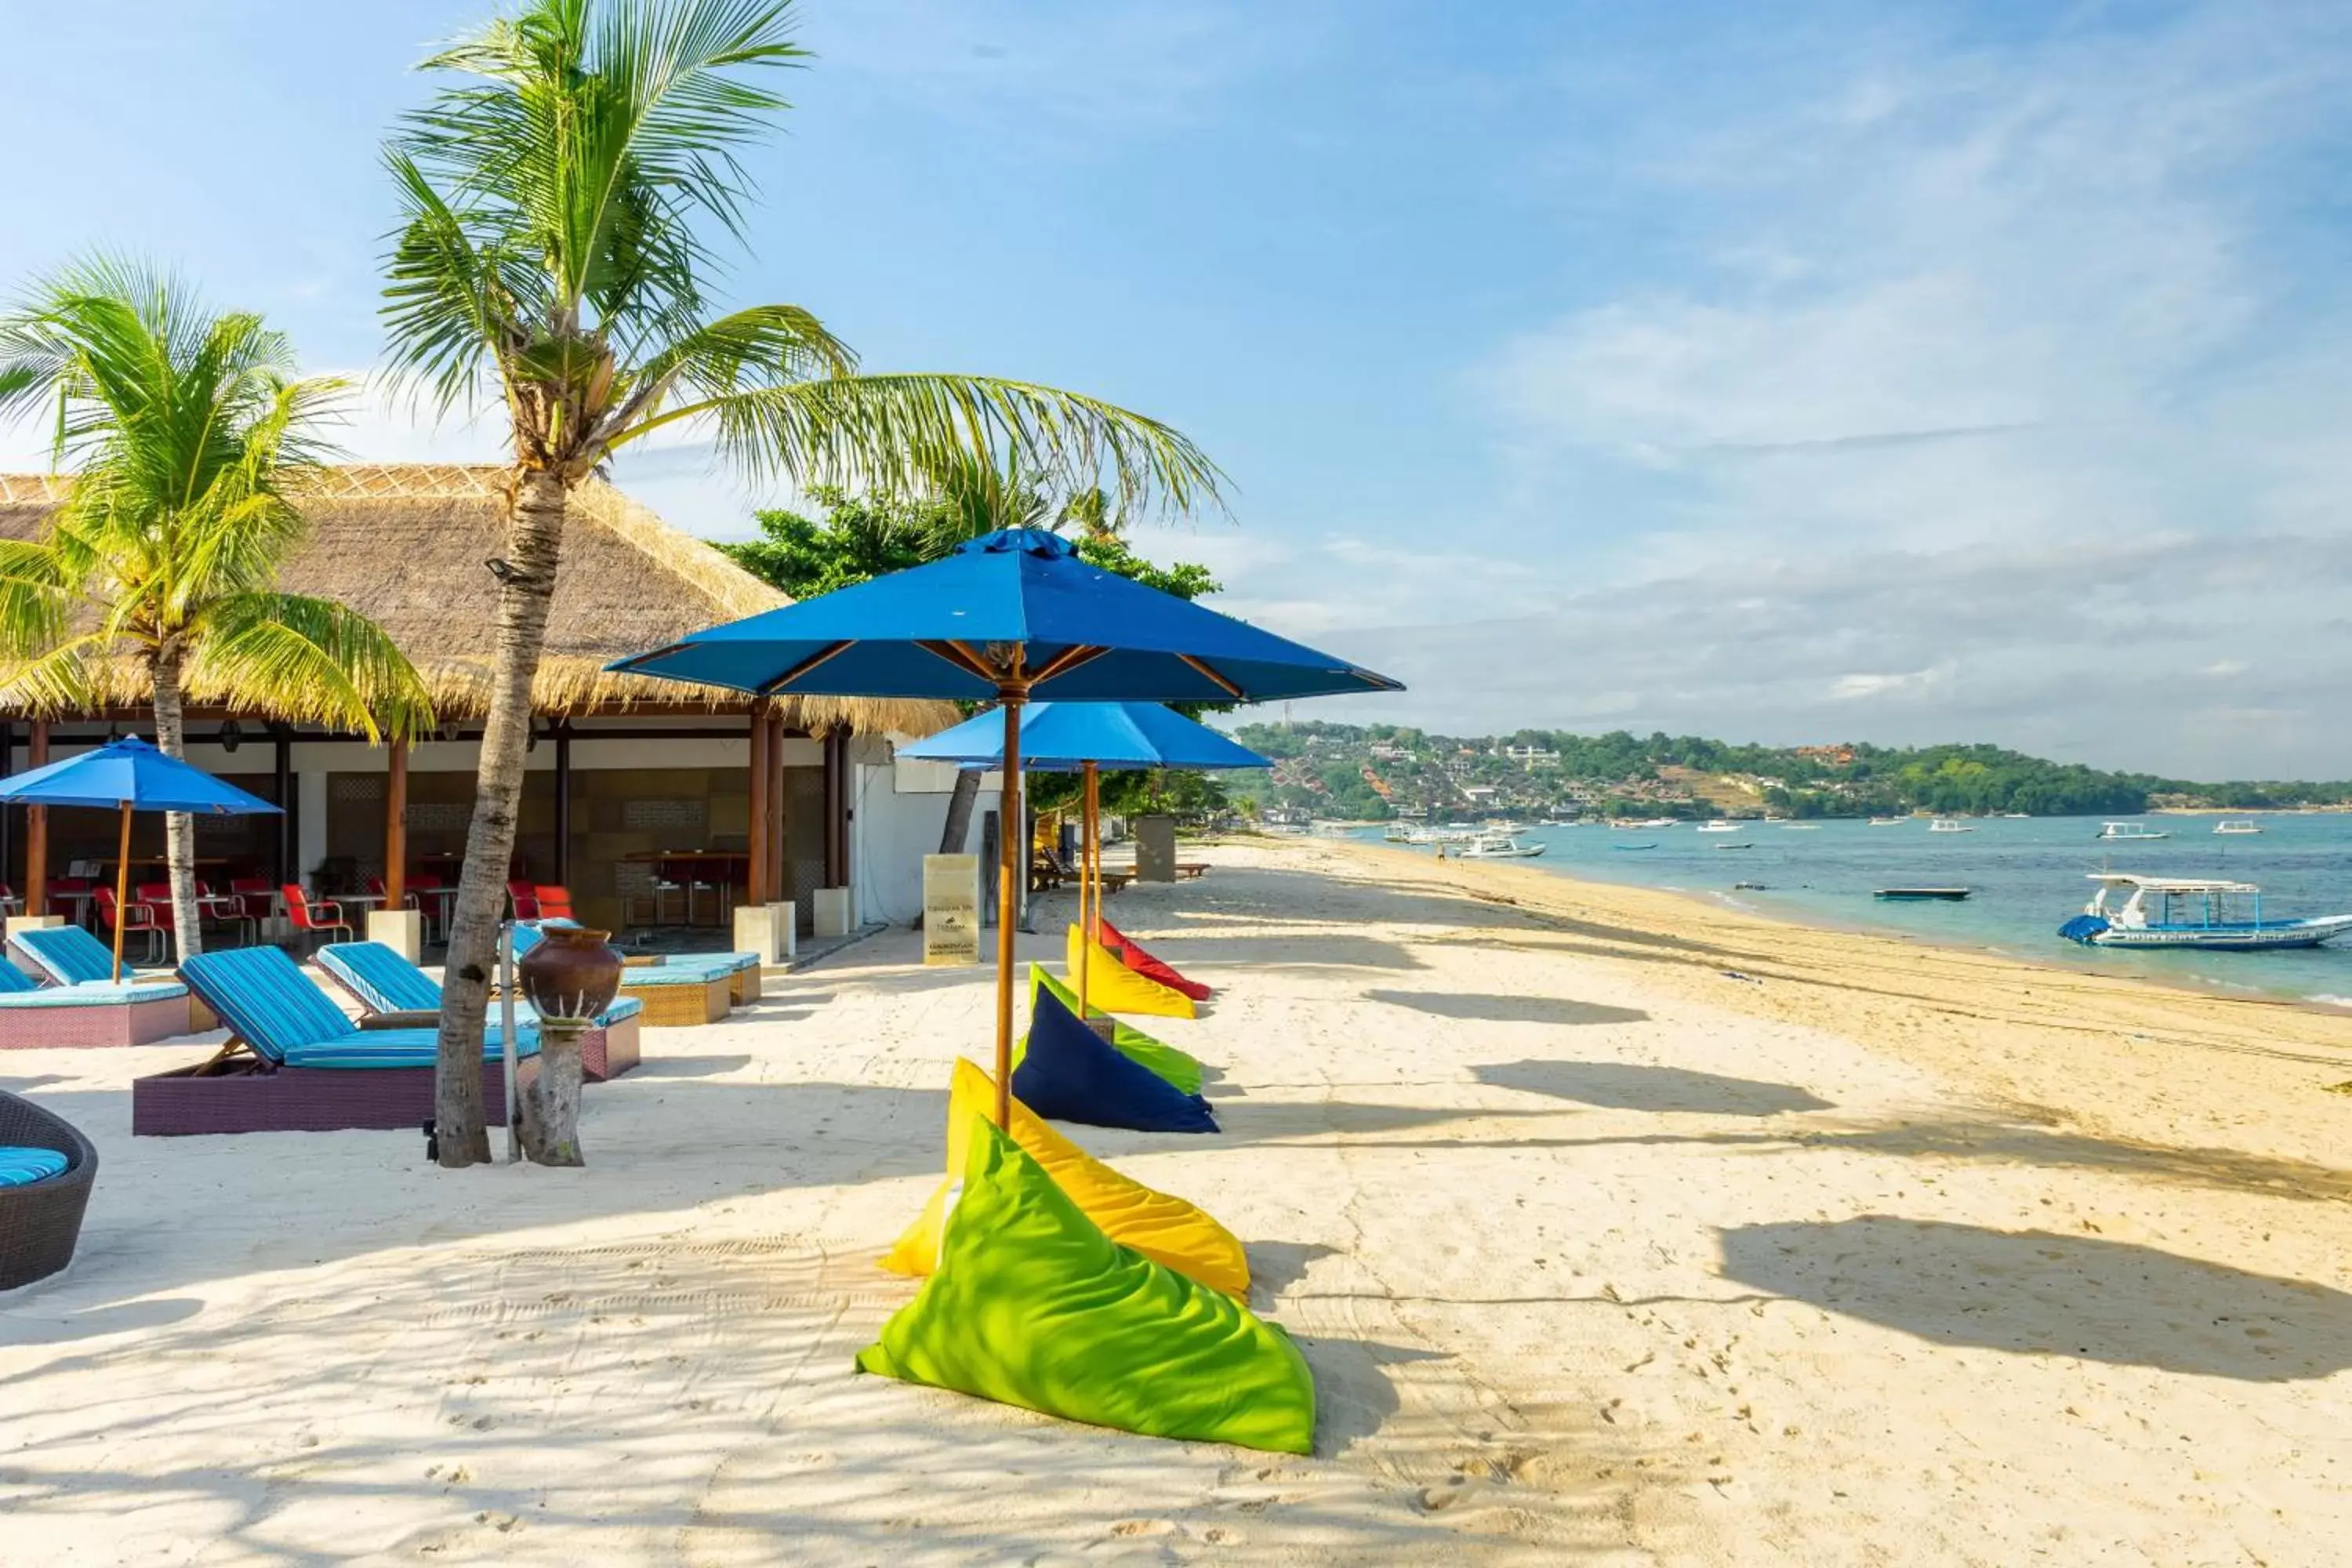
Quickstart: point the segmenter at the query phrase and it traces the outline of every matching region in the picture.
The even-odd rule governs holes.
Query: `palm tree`
[[[53,405],[58,458],[76,469],[75,482],[39,541],[0,541],[0,692],[36,711],[80,711],[123,691],[121,665],[134,668],[133,695],[151,693],[158,745],[173,757],[184,755],[183,708],[191,696],[293,721],[316,721],[378,739],[430,725],[429,702],[415,669],[380,627],[335,602],[275,591],[277,571],[306,529],[286,486],[325,453],[317,432],[341,388],[331,379],[295,380],[289,343],[250,313],[211,314],[177,281],[133,263],[103,258],[72,267],[0,318],[0,426]],[[200,951],[191,818],[168,815],[167,852],[176,940],[182,959]]]
[[[855,355],[807,310],[784,304],[718,310],[707,295],[713,234],[739,239],[750,184],[740,158],[787,104],[770,86],[774,72],[805,58],[791,40],[792,0],[529,0],[523,9],[427,59],[423,68],[459,79],[401,122],[385,151],[404,213],[387,263],[386,317],[394,374],[422,388],[445,413],[494,388],[508,412],[513,475],[508,534],[498,575],[498,648],[467,855],[452,920],[436,1105],[441,1163],[453,1167],[488,1158],[477,1068],[486,995],[523,772],[531,700],[571,491],[628,445],[678,426],[709,432],[720,457],[747,475],[892,488],[948,450],[1016,450],[1069,471],[1107,472],[1124,497],[1181,508],[1217,498],[1217,469],[1171,427],[1092,399],[1029,384],[960,374],[861,375]]]

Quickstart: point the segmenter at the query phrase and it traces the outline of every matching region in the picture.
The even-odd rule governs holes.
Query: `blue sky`
[[[1169,419],[1197,437],[1234,477],[1234,518],[1142,536],[1149,552],[1209,561],[1227,582],[1226,607],[1406,678],[1405,696],[1297,710],[1474,731],[1526,724],[1687,731],[1774,741],[1983,739],[2091,762],[2202,774],[2352,773],[2352,734],[2334,712],[2352,665],[2352,305],[2345,187],[2352,9],[2319,4],[1919,5],[1233,4],[1181,0],[805,0],[796,110],[758,167],[766,198],[730,291],[811,306],[878,368],[977,369],[1083,388]],[[489,9],[470,0],[325,7],[289,0],[87,2],[10,19],[16,72],[0,110],[15,188],[0,279],[20,279],[100,242],[173,258],[222,301],[266,310],[319,368],[363,372],[378,353],[373,264],[390,208],[374,153],[383,125],[423,89],[408,65]],[[686,448],[624,462],[621,483],[696,532],[740,536],[760,501]],[[425,428],[374,400],[346,435],[354,457],[496,459],[490,426]],[[36,464],[37,436],[0,433],[0,458]]]

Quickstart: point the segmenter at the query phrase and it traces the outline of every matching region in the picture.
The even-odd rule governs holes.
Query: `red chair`
[[[280,889],[292,927],[296,931],[313,933],[341,931],[343,940],[351,940],[352,929],[343,915],[339,904],[331,900],[311,901],[299,884],[284,884]]]
[[[446,940],[446,931],[440,939],[436,939],[436,919],[446,927],[448,903],[441,895],[445,883],[440,875],[433,872],[412,872],[406,879],[405,904],[419,910],[425,941]]]
[[[574,920],[570,891],[566,888],[555,885],[540,885],[533,888],[533,901],[538,910],[537,920]]]
[[[132,884],[132,901],[134,912],[132,930],[140,924],[134,910],[143,907],[148,912],[148,922],[164,931],[170,931],[175,929],[171,884],[166,881]]]
[[[509,880],[507,885],[514,919],[518,921],[534,921],[541,918],[538,889],[527,880]]]
[[[153,906],[135,900],[126,907],[119,908],[112,889],[101,887],[95,889],[92,896],[103,925],[111,932],[119,922],[126,939],[131,932],[143,932],[147,939],[147,963],[160,963],[163,955],[163,929],[155,922]]]
[[[246,923],[249,926],[254,942],[259,941],[261,931],[276,914],[276,889],[265,878],[232,878],[230,884],[230,894],[221,902],[225,919]]]

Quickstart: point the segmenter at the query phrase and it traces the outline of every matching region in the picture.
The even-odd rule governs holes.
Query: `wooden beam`
[[[840,743],[841,731],[829,731],[824,739],[824,885],[830,888],[841,887],[845,868],[842,848],[844,838],[841,829],[845,805],[845,784],[843,776],[843,749]]]
[[[26,909],[28,916],[47,915],[47,807],[36,805],[26,807]],[[49,760],[49,726],[45,721],[36,721],[31,726],[28,745],[27,770],[47,765]]]
[[[406,740],[393,740],[388,746],[384,832],[384,909],[394,911],[403,907],[405,896],[405,863],[407,849],[405,815],[407,807],[409,749]]]
[[[768,823],[769,864],[767,880],[772,900],[782,900],[792,890],[787,870],[788,847],[782,763],[785,729],[781,712],[772,710],[768,718],[769,729],[770,781]]]
[[[769,902],[772,896],[769,887],[770,852],[770,799],[772,770],[772,731],[765,701],[755,704],[749,719],[749,783],[747,902],[755,906]]]
[[[272,725],[274,802],[280,809],[277,820],[274,885],[280,886],[299,879],[299,868],[294,866],[295,847],[298,841],[295,814],[297,807],[290,763],[291,732],[288,728]]]
[[[568,721],[558,720],[553,726],[554,763],[554,882],[568,889],[571,885],[571,855],[572,734]]]

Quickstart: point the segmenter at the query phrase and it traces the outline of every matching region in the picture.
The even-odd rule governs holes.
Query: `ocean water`
[[[2124,952],[2084,947],[2054,934],[2095,891],[2086,874],[2104,869],[2155,876],[2225,877],[2260,885],[2265,919],[2352,911],[2352,813],[2258,816],[2261,836],[2215,836],[2217,816],[2150,816],[2147,826],[2173,836],[2157,843],[2099,841],[2100,818],[1977,819],[1966,834],[1931,834],[1924,818],[1876,828],[1860,821],[1826,821],[1807,828],[1756,822],[1730,834],[1701,834],[1686,824],[1669,828],[1530,827],[1519,837],[1547,846],[1543,858],[1512,863],[1575,877],[1706,895],[1765,915],[1818,925],[1891,931],[2053,963],[2181,984],[2352,1005],[2352,936],[2316,949],[2268,953]],[[1875,888],[1958,884],[1973,890],[1965,902],[1884,903],[1872,897]],[[1650,851],[1622,851],[1630,843],[1655,843]],[[1761,890],[1734,889],[1738,882],[1763,883]]]

